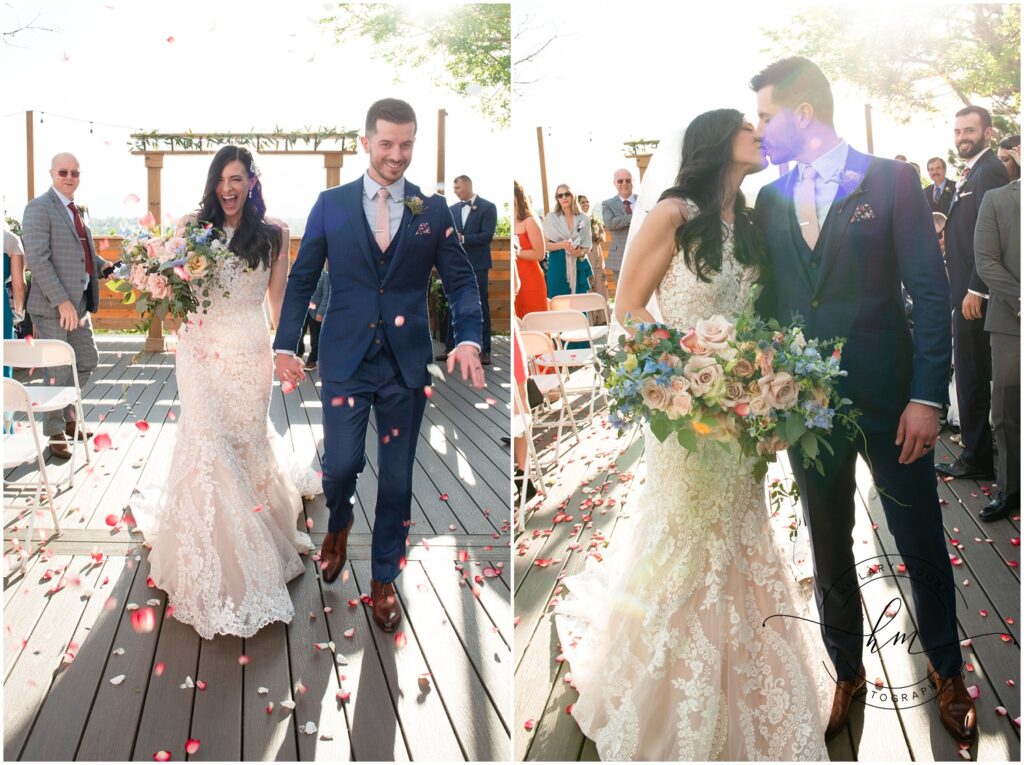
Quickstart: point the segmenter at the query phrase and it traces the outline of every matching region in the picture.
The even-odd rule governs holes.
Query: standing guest
[[[589,291],[589,278],[593,272],[585,256],[593,244],[589,218],[581,212],[572,189],[566,184],[560,184],[555,191],[555,208],[543,219],[543,232],[548,246],[547,298],[568,294],[581,294]]]
[[[329,275],[326,267],[321,275],[316,288],[310,300],[306,324],[309,330],[310,342],[310,352],[304,365],[307,370],[313,370],[317,368],[318,362],[319,340],[323,319],[329,307],[331,292]],[[301,343],[300,339],[300,346],[299,355],[302,356]]]
[[[540,224],[520,184],[514,180],[515,219],[514,224],[514,234],[517,240],[516,269],[520,285],[515,297],[515,314],[521,319],[528,313],[547,310],[547,286],[544,273],[540,266],[545,256],[544,240]]]
[[[25,267],[24,250],[20,239],[13,233],[4,229],[4,280],[5,288],[9,289],[9,294],[5,295],[3,311],[3,339],[15,339],[14,325],[22,320],[24,316],[26,286],[24,277]],[[12,368],[4,366],[3,377],[12,377]]]
[[[474,193],[471,179],[465,175],[460,175],[453,180],[453,191],[461,201],[450,207],[460,243],[465,251],[473,268],[477,281],[483,315],[483,336],[480,360],[482,365],[491,365],[491,321],[488,297],[488,285],[489,271],[492,266],[491,247],[497,224],[497,211],[495,205]],[[435,358],[440,361],[446,360],[455,345],[450,312],[446,321],[446,350]]]
[[[1020,178],[1020,169],[1019,165],[1015,160],[1014,149],[1020,146],[1020,135],[1015,135],[1007,138],[999,143],[997,151],[997,156],[1006,169],[1011,182]]]
[[[633,182],[631,172],[625,168],[615,171],[613,178],[617,194],[602,202],[602,218],[605,228],[612,234],[612,240],[608,249],[606,265],[614,274],[617,281],[625,251],[626,241],[632,218],[633,211],[637,198],[633,191]]]
[[[947,167],[946,162],[938,156],[929,159],[926,166],[928,174],[933,182],[930,186],[926,187],[925,191],[931,210],[945,215],[948,210],[953,197],[955,184],[946,177]]]
[[[898,161],[906,162],[908,161],[906,156],[901,154],[894,155],[894,159]]]
[[[62,339],[74,349],[80,386],[84,388],[98,364],[98,356],[89,315],[99,310],[99,280],[108,276],[114,268],[97,254],[90,230],[85,224],[74,199],[80,180],[80,165],[71,153],[58,153],[51,162],[52,187],[28,203],[23,216],[23,234],[27,267],[32,273],[33,287],[29,294],[27,308],[33,319],[36,339]],[[48,413],[43,424],[44,435],[48,436],[51,455],[66,460],[71,453],[66,437],[75,433],[75,407],[69,406],[65,410]],[[51,384],[62,387],[73,385],[71,369],[65,366],[45,369],[43,375]],[[80,422],[78,437],[86,441],[91,435]]]
[[[980,207],[974,238],[974,247],[978,273],[990,288],[985,326],[990,338],[993,387],[992,392],[992,425],[997,445],[996,474],[999,492],[979,514],[983,521],[997,520],[1020,511],[1020,266],[1021,262],[1020,241],[1020,178],[987,194]],[[1019,143],[1009,150],[1013,159],[1019,160]]]
[[[589,200],[586,196],[581,194],[577,199],[580,209],[590,219],[592,240],[592,245],[588,255],[588,259],[594,272],[591,288],[593,292],[602,295],[607,304],[609,298],[606,280],[604,276],[604,257],[602,243],[606,240],[605,227],[595,214],[591,213]],[[605,318],[602,313],[593,313],[590,318],[592,324],[605,324]]]
[[[989,289],[975,268],[974,234],[979,208],[986,191],[1006,185],[1009,181],[1005,168],[989,147],[992,130],[991,116],[985,108],[970,105],[956,113],[954,139],[959,156],[966,160],[966,166],[951,203],[945,228],[946,258],[953,312],[954,370],[963,452],[954,462],[935,465],[938,472],[957,478],[991,480],[993,472],[992,432],[989,424],[991,369],[990,341],[983,325]]]

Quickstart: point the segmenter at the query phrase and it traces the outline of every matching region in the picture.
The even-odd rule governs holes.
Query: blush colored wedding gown
[[[286,583],[305,571],[299,553],[313,549],[308,535],[297,530],[297,519],[303,510],[302,496],[321,493],[320,479],[312,468],[293,463],[267,417],[274,378],[271,344],[263,308],[271,271],[260,266],[250,271],[240,258],[230,258],[219,267],[222,288],[211,293],[212,305],[205,314],[197,313],[177,331],[176,374],[181,410],[173,452],[167,472],[131,499],[131,510],[150,547],[151,575],[157,587],[166,591],[176,619],[192,626],[206,640],[219,633],[249,637],[273,621],[291,621],[294,611]]]
[[[594,741],[602,760],[671,761],[742,760],[826,760],[824,732],[831,703],[814,625],[791,618],[763,620],[776,614],[816,616],[799,598],[795,582],[773,540],[763,484],[751,479],[751,462],[741,459],[736,447],[706,441],[697,452],[686,452],[672,436],[663,443],[645,430],[646,484],[600,562],[590,559],[584,572],[564,581],[571,594],[556,606],[556,627],[579,697],[571,712],[585,735]],[[733,257],[732,229],[724,223],[723,268],[709,283],[699,282],[678,252],[656,291],[665,323],[684,329],[716,313],[731,318],[745,308],[753,285],[751,276]],[[697,206],[686,200],[690,220]]]

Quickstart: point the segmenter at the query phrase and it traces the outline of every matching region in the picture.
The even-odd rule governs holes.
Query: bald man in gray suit
[[[70,344],[75,353],[79,382],[83,388],[99,362],[89,315],[99,308],[99,281],[112,271],[111,265],[98,256],[89,228],[85,224],[73,199],[81,178],[78,160],[71,153],[60,153],[53,158],[50,171],[52,187],[28,203],[23,215],[23,239],[27,267],[32,273],[32,286],[26,307],[32,318],[36,339],[60,339]],[[66,436],[74,435],[74,407],[69,407],[63,411],[48,413],[44,421],[44,434],[50,437],[50,450],[54,457],[65,459],[71,456]],[[46,379],[56,386],[73,385],[71,370],[65,366],[42,370]],[[84,440],[91,436],[80,423],[79,438]]]

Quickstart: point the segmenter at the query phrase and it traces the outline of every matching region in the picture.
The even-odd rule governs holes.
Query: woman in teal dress
[[[590,291],[588,283],[594,272],[586,256],[592,245],[592,236],[590,220],[580,209],[573,192],[567,184],[559,184],[555,194],[555,208],[543,219],[543,231],[548,247],[547,292],[548,298],[568,294],[584,294]]]

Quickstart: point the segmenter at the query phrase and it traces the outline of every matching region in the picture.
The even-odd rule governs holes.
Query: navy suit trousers
[[[377,455],[377,493],[372,532],[372,575],[375,580],[386,583],[394,581],[400,573],[400,562],[406,553],[406,540],[410,523],[413,471],[417,440],[427,398],[422,388],[409,389],[402,381],[397,362],[386,347],[371,358],[364,358],[351,377],[343,382],[322,380],[322,397],[325,439],[323,466],[323,485],[327,507],[330,514],[328,529],[332,533],[344,530],[352,522],[357,479],[366,463],[366,434],[371,406],[374,410],[377,434],[374,445],[368,451]]]

